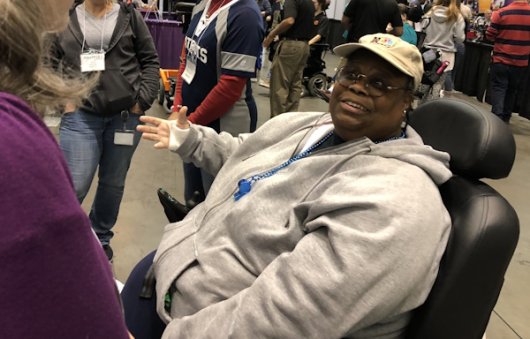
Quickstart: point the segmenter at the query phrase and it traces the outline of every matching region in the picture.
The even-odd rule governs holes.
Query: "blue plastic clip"
[[[234,198],[236,202],[237,201],[249,192],[250,192],[251,188],[251,183],[249,180],[245,179],[241,179],[238,183],[238,191],[234,194]]]

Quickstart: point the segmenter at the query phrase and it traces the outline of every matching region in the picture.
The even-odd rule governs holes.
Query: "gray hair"
[[[0,0],[0,91],[8,92],[18,96],[30,104],[39,114],[49,109],[58,110],[68,102],[79,103],[82,98],[86,97],[97,80],[95,76],[84,80],[77,76],[67,76],[53,69],[50,56],[51,38],[43,33],[45,29],[43,21],[44,14],[37,0]]]

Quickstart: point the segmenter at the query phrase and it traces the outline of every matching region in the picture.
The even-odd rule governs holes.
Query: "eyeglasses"
[[[401,89],[406,90],[410,88],[406,87],[402,87],[390,86],[386,84],[383,80],[371,78],[361,73],[357,73],[349,72],[342,68],[339,72],[337,76],[337,82],[341,85],[348,88],[352,85],[361,81],[364,81],[364,86],[369,96],[375,97],[379,97],[384,95],[388,92],[392,90],[399,90]]]

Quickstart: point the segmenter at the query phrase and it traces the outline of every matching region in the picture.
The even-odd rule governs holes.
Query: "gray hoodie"
[[[249,193],[236,202],[233,197],[239,180],[274,168],[298,153],[317,124],[330,123],[329,113],[287,113],[270,120],[256,132],[236,137],[193,124],[188,136],[177,151],[184,161],[192,161],[217,176],[206,200],[190,212],[182,222],[167,225],[154,261],[157,284],[157,311],[167,325],[163,338],[327,338],[356,337],[399,338],[409,319],[410,311],[424,302],[434,282],[449,233],[450,219],[441,199],[437,186],[450,178],[447,154],[423,145],[421,138],[412,128],[407,127],[407,138],[375,144],[366,137],[317,150],[312,154],[255,183]],[[164,306],[164,297],[173,286],[170,312]]]
[[[444,52],[456,52],[455,42],[463,42],[465,38],[465,22],[463,17],[460,13],[456,21],[448,21],[447,13],[447,7],[441,6],[435,6],[428,12],[424,18],[423,24],[428,26],[424,30],[426,34],[424,45],[425,47],[438,49]]]

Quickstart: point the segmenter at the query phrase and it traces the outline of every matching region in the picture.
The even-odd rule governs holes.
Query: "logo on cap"
[[[396,43],[397,42],[393,39],[386,37],[376,37],[378,36],[374,37],[370,43],[375,43],[387,48],[389,48],[395,45]]]

